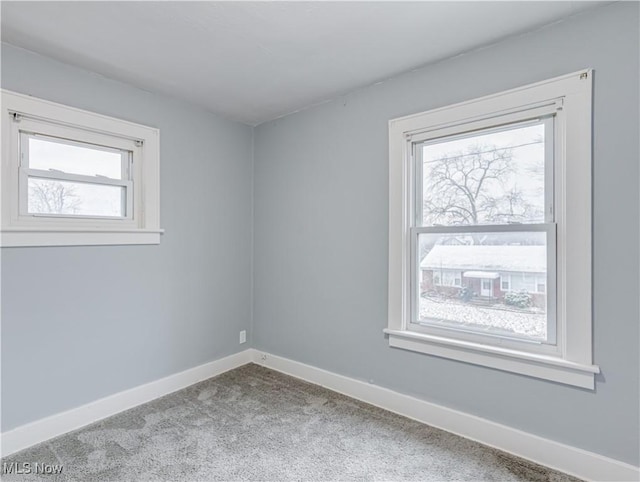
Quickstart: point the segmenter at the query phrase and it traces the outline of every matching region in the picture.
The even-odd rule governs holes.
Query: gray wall
[[[166,97],[155,95],[8,45],[2,45],[2,87],[161,129],[161,223],[166,232],[158,246],[2,248],[2,431],[198,365],[247,348],[238,344],[238,330],[251,328],[252,129]]]
[[[620,3],[595,10],[527,35],[439,63],[356,92],[327,104],[265,124],[253,130],[166,97],[151,94],[7,45],[2,45],[2,87],[161,128],[162,225],[167,231],[159,246],[2,248],[2,431],[239,351],[238,330],[253,328],[253,347],[377,384],[637,465],[639,448],[638,211],[638,84],[638,4]],[[603,370],[595,392],[391,348],[381,332],[386,325],[387,241],[387,120],[570,72],[587,67],[595,67],[594,174],[594,358]],[[255,258],[252,306],[252,254]]]
[[[439,63],[356,92],[334,101],[260,126],[255,130],[254,247],[254,344],[256,348],[419,397],[565,443],[639,465],[639,398],[638,261],[639,229],[638,195],[639,67],[638,3],[622,3],[600,8],[527,35]],[[382,331],[386,324],[387,301],[388,142],[387,121],[392,118],[504,90],[589,67],[595,68],[594,141],[594,359],[602,368],[595,392],[388,347]]]

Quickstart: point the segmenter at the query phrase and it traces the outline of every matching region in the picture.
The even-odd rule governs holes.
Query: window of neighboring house
[[[506,274],[502,274],[501,277],[501,290],[504,291],[509,291],[511,290],[510,279],[510,275]]]
[[[459,273],[451,270],[437,270],[439,271],[434,271],[433,276],[434,284],[442,286],[460,286],[460,277]]]
[[[390,345],[592,388],[596,371],[591,359],[591,312],[583,301],[590,298],[590,242],[590,216],[584,216],[590,205],[591,72],[586,71],[457,105],[395,120],[390,123],[390,208],[389,325]],[[434,270],[434,284],[460,287],[459,294],[448,291],[422,291],[417,284],[420,270]],[[456,273],[461,273],[465,283],[457,282]]]
[[[2,166],[2,246],[90,245],[95,244],[159,244],[159,167],[158,130],[151,128],[2,90],[2,139],[4,148]]]
[[[546,276],[533,273],[516,273],[504,274],[501,274],[501,291],[521,291],[535,293],[545,293],[546,280]]]
[[[546,279],[543,277],[537,277],[536,280],[536,292],[539,293],[545,293],[546,291]]]
[[[511,275],[511,291],[536,292],[536,279],[538,279],[535,274],[529,273],[515,273]]]

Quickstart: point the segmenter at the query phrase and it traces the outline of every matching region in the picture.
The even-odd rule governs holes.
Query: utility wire
[[[425,161],[424,164],[438,162],[465,157],[473,156],[481,154],[486,154],[508,149],[513,149],[526,146],[538,144],[541,144],[545,141],[534,141],[536,142],[525,143],[517,145],[509,146],[500,148],[496,148],[489,150],[457,155],[448,157],[440,158],[429,161]]]

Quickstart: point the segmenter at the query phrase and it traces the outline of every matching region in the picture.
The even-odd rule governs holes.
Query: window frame
[[[20,150],[19,187],[18,191],[19,201],[18,215],[26,220],[36,217],[55,218],[65,218],[81,220],[93,218],[98,219],[133,220],[133,172],[132,172],[134,153],[139,147],[133,144],[127,149],[108,147],[78,140],[79,133],[76,133],[74,141],[41,133],[49,126],[41,123],[40,132],[36,133],[25,130],[20,130]],[[125,189],[124,205],[125,211],[125,216],[78,215],[74,214],[45,213],[47,214],[30,213],[28,207],[28,178],[44,179],[104,186],[118,186]],[[76,145],[84,148],[89,145],[98,150],[118,152],[121,158],[120,165],[122,179],[110,178],[103,176],[92,176],[72,173],[51,169],[47,171],[31,167],[30,161],[29,140],[33,138],[41,139],[66,145]],[[119,138],[107,138],[102,142],[107,143],[119,140]],[[136,152],[135,157],[140,157]]]
[[[0,243],[2,247],[143,244],[158,244],[163,231],[160,227],[159,198],[159,130],[154,128],[94,113],[2,89],[2,98],[2,217]],[[122,186],[125,190],[125,216],[111,216],[28,213],[28,180],[29,176],[71,182],[83,182],[88,184]],[[27,163],[29,158],[22,158],[30,136],[59,139],[62,144],[93,145],[100,149],[121,151],[123,175],[121,179],[33,169]],[[124,152],[130,153],[125,166]]]
[[[500,278],[500,285],[501,291],[506,292],[510,292],[511,290],[511,273],[505,274],[501,273]],[[508,288],[504,288],[504,283],[506,283]]]
[[[585,69],[574,73],[473,100],[396,119],[389,121],[389,247],[388,326],[385,330],[391,347],[400,348],[591,389],[595,389],[595,376],[600,370],[592,361],[592,322],[591,303],[584,301],[591,299],[591,167],[592,69]],[[416,228],[414,206],[416,181],[413,177],[414,145],[436,135],[442,137],[462,134],[478,128],[496,126],[497,118],[502,124],[550,114],[551,110],[554,114],[554,153],[553,190],[545,189],[548,193],[554,192],[556,249],[555,254],[556,271],[555,290],[551,279],[547,280],[547,295],[556,290],[557,336],[554,350],[537,352],[512,343],[487,344],[481,338],[455,336],[450,332],[426,333],[409,330],[409,324],[413,317],[411,300],[414,290],[413,232],[430,228]],[[475,225],[463,227],[468,231],[483,228]],[[533,225],[524,225],[521,230],[525,231]],[[551,183],[546,175],[546,188]]]

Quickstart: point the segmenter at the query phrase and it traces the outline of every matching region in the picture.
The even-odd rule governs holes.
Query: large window
[[[4,148],[2,155],[2,246],[99,244],[151,244],[159,242],[158,130],[9,92],[3,91],[2,139]]]
[[[548,113],[531,118],[528,111],[522,113],[523,120],[502,124],[500,117],[490,119],[487,123],[499,125],[413,143],[412,170],[417,185],[414,198],[416,218],[411,234],[413,238],[412,268],[439,273],[461,272],[460,284],[442,282],[435,285],[414,285],[412,305],[416,308],[411,330],[446,328],[458,330],[458,336],[474,340],[479,334],[486,343],[522,339],[535,340],[540,351],[548,351],[556,338],[554,318],[555,292],[548,297],[536,296],[536,276],[555,279],[555,233],[553,192],[553,144],[555,104],[550,104]],[[503,289],[496,281],[505,270],[519,283],[517,293]],[[456,289],[438,289],[438,285],[456,286]]]
[[[591,362],[590,264],[591,72],[585,71],[492,96],[392,121],[390,125],[390,232],[389,289],[389,339],[393,346],[591,388],[598,369]]]

